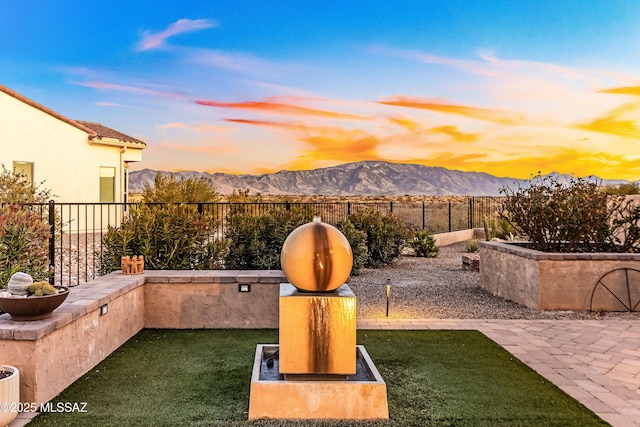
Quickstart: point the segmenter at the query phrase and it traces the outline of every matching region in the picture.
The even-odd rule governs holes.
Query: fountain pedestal
[[[356,373],[356,298],[346,283],[334,291],[328,293],[310,292],[302,292],[289,283],[282,283],[280,287],[279,310],[280,327],[279,332],[279,363],[280,371],[288,379],[295,375],[347,375]]]

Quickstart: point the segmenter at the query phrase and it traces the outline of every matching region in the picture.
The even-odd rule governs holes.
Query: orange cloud
[[[599,91],[601,93],[607,93],[618,94],[631,95],[640,96],[640,86],[628,86],[626,87],[622,87],[607,89]]]
[[[420,129],[419,123],[415,121],[415,120],[403,117],[388,117],[388,120],[395,124],[396,124],[412,132],[414,132]]]
[[[261,120],[241,119],[225,119],[226,122],[234,123],[251,125],[268,127],[289,128],[300,128],[302,125],[294,123],[284,122],[265,121]]]
[[[473,107],[441,103],[428,99],[412,98],[400,96],[377,102],[381,104],[434,111],[449,114],[454,114],[504,125],[516,125],[522,122],[523,118],[521,114],[498,110]]]
[[[576,128],[589,131],[617,135],[636,139],[640,139],[640,129],[637,124],[639,121],[637,117],[627,117],[630,113],[638,111],[640,105],[633,103],[629,103],[615,109],[603,117],[586,123],[575,125]]]
[[[366,117],[357,115],[324,110],[314,109],[290,104],[274,102],[271,100],[252,102],[254,101],[230,103],[208,100],[197,100],[194,102],[200,105],[222,108],[227,108],[251,110],[266,113],[271,113],[284,115],[301,116],[314,116],[328,118],[362,120],[369,120]]]
[[[479,135],[472,133],[467,133],[459,131],[457,126],[446,125],[444,126],[434,127],[428,130],[431,132],[445,134],[451,137],[454,142],[461,142],[465,143],[477,141]]]
[[[449,152],[432,153],[428,159],[408,161],[429,166],[441,166],[446,168],[467,171],[483,171],[495,176],[519,178],[526,179],[540,171],[544,174],[554,172],[572,174],[583,177],[593,175],[595,170],[601,178],[609,178],[635,180],[640,176],[640,156],[632,157],[621,155],[613,155],[601,152],[595,153],[581,152],[577,150],[565,149],[551,156],[543,155],[528,156],[522,153],[509,154],[499,158],[485,154],[465,154],[461,155]]]

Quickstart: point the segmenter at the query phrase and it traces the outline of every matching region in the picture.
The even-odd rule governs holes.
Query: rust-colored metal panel
[[[355,296],[346,283],[332,293],[322,293],[300,292],[292,284],[281,284],[280,295],[280,372],[284,374],[325,374],[350,375],[356,373],[356,301]]]

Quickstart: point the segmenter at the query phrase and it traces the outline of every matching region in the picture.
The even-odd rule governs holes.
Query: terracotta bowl
[[[12,319],[16,321],[23,321],[40,320],[49,318],[54,310],[66,299],[69,294],[69,290],[67,287],[55,286],[59,291],[56,295],[37,296],[33,296],[25,298],[0,298],[0,310],[10,314]]]

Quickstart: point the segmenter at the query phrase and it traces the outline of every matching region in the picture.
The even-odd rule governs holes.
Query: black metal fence
[[[211,213],[219,220],[217,232],[219,236],[226,236],[228,224],[226,220],[231,212],[244,212],[259,215],[275,208],[302,211],[311,215],[320,216],[324,222],[335,225],[360,209],[369,208],[391,213],[404,221],[410,230],[428,230],[434,234],[482,227],[484,216],[490,216],[500,210],[501,198],[491,197],[446,198],[442,197],[419,201],[357,202],[279,202],[235,203],[223,202],[195,204],[200,213]],[[119,203],[57,203],[52,201],[44,204],[29,204],[22,207],[38,212],[49,223],[51,234],[49,245],[49,258],[50,270],[54,272],[51,279],[54,284],[72,286],[92,279],[99,275],[100,260],[102,251],[102,241],[110,226],[117,228],[133,204]]]

